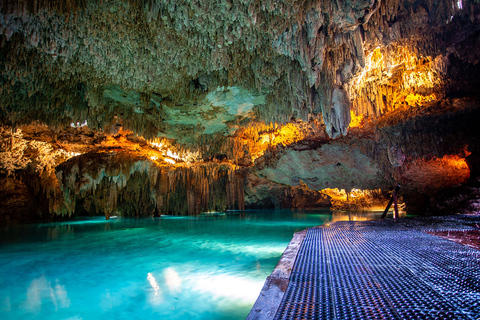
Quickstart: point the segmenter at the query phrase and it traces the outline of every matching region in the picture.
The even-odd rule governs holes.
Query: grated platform
[[[298,252],[290,277],[288,286],[276,314],[274,319],[480,319],[480,250],[469,247],[423,232],[429,230],[444,230],[459,225],[449,219],[430,223],[417,222],[410,220],[399,222],[392,220],[369,222],[336,222],[330,226],[318,227],[309,229]]]

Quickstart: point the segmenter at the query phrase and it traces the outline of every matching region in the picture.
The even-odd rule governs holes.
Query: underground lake
[[[337,220],[372,219],[380,217],[381,213],[373,212],[358,214],[321,210],[301,212],[278,211],[251,211],[203,214],[198,216],[167,216],[138,219],[112,217],[109,221],[99,217],[63,222],[3,226],[1,230],[0,265],[0,319],[8,319],[232,319],[245,319],[258,296],[266,277],[271,273],[295,232]]]

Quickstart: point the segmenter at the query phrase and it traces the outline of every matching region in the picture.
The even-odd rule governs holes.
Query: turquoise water
[[[272,271],[295,232],[331,221],[333,215],[328,211],[311,211],[307,213],[296,213],[288,211],[251,211],[242,213],[214,214],[191,217],[166,216],[154,219],[127,219],[113,218],[107,221],[99,218],[69,222],[14,226],[1,228],[0,245],[0,319],[67,319],[71,320],[108,319],[245,319],[260,291],[266,278]]]

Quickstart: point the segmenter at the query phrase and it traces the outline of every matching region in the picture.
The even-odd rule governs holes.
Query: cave
[[[284,246],[318,236],[297,232],[320,225],[342,227],[347,220],[356,231],[375,230],[387,220],[390,228],[419,230],[430,237],[445,238],[478,251],[469,268],[479,269],[480,177],[480,6],[478,0],[194,0],[6,0],[0,2],[0,226],[2,230],[0,260],[9,262],[0,271],[7,278],[14,269],[22,270],[0,292],[0,317],[8,319],[29,318],[76,319],[161,317],[171,319],[244,319],[250,311],[249,319],[271,319],[252,308],[265,278],[291,252]],[[353,319],[357,316],[404,319],[392,298],[390,304],[374,307],[393,314],[371,313],[371,306],[345,313],[334,302],[309,304],[334,306],[313,314],[294,313],[283,304],[272,312],[276,319]],[[52,260],[68,259],[68,266],[96,274],[90,278],[82,273],[77,287],[97,295],[95,307],[80,309],[75,303],[92,304],[78,293],[66,293],[73,285],[65,279],[50,264]],[[446,298],[452,314],[437,314],[436,318],[475,319],[480,316],[480,306],[472,302],[466,307]],[[480,299],[479,271],[464,276],[471,291],[461,293],[466,301]],[[100,286],[102,272],[118,280],[138,264],[133,274],[144,282],[127,279],[125,286]],[[173,262],[143,262],[137,256],[153,254],[155,247]],[[180,257],[196,256],[189,243],[205,256],[181,272]],[[237,278],[235,263],[221,271],[224,259],[247,265],[247,280]],[[193,299],[177,297],[181,292],[215,301],[210,310]],[[284,295],[295,282],[290,274],[275,285]],[[208,264],[212,273],[188,272]],[[421,311],[437,309],[422,307],[410,317],[422,319]],[[14,281],[24,283],[23,289],[12,289]],[[170,241],[174,252],[162,252]],[[60,242],[68,246],[55,256]],[[121,255],[134,262],[117,262]],[[275,270],[265,283],[274,282]],[[261,281],[252,279],[255,268]],[[214,262],[213,249],[221,255]],[[351,234],[346,243],[355,244]],[[143,308],[144,315],[133,312]]]

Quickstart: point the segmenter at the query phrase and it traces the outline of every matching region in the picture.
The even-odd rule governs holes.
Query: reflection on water
[[[92,219],[69,222],[0,227],[0,319],[68,319],[72,320],[113,318],[118,319],[244,319],[258,296],[266,277],[271,273],[295,232],[332,221],[372,219],[380,217],[381,213],[360,213],[317,211],[294,212],[288,211],[248,211],[223,214],[214,213],[193,217],[165,217],[153,219]]]
[[[365,221],[379,219],[383,213],[385,208],[377,207],[379,208],[373,208],[369,211],[350,211],[336,210],[332,212],[331,222],[340,221]],[[399,210],[399,217],[402,218],[406,217],[407,215],[406,211]],[[393,218],[393,208],[391,208],[387,214],[386,218]]]
[[[173,268],[169,267],[171,268],[167,268],[164,272],[165,282],[167,286],[171,293],[181,293],[182,282],[180,277],[176,271]]]
[[[63,239],[72,239],[74,236],[74,228],[70,225],[58,225],[56,226],[48,227],[47,232],[47,240],[51,241]]]
[[[149,274],[148,272],[147,278],[154,291],[156,296],[160,295],[159,294],[159,293],[161,294],[160,288],[157,283],[155,279],[150,272]]]
[[[71,304],[64,286],[60,284],[58,280],[56,280],[56,284],[53,287],[43,274],[38,278],[32,280],[28,288],[27,287],[26,299],[23,305],[23,309],[28,312],[37,313],[41,311],[43,305],[49,304],[53,305],[56,311],[58,311],[58,308],[68,308]]]
[[[199,292],[200,294],[212,296],[217,299],[229,299],[238,303],[242,303],[247,304],[258,297],[258,295],[263,285],[263,281],[258,281],[251,279],[246,279],[240,276],[220,274],[211,274],[207,273],[205,274],[197,274],[190,279],[194,284],[194,290]]]

